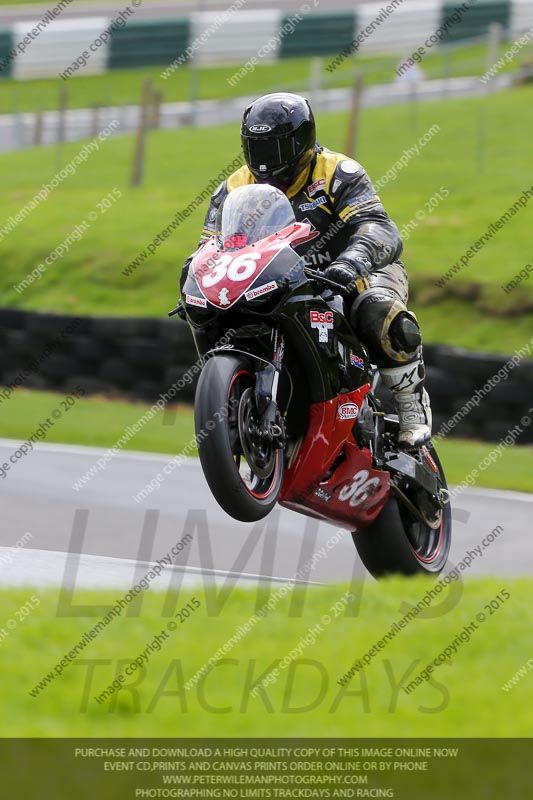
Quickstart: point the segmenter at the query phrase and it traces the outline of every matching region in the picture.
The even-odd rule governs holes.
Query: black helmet
[[[308,101],[299,95],[288,93],[275,93],[260,97],[245,109],[241,129],[241,138],[245,159],[248,167],[258,182],[271,184],[284,190],[293,182],[297,175],[311,163],[315,151],[316,137],[315,120]]]

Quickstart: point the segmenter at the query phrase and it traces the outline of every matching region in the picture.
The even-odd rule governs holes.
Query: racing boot
[[[391,368],[380,368],[379,372],[385,386],[391,391],[399,418],[399,431],[398,444],[401,449],[409,450],[416,449],[428,442],[431,436],[432,417],[429,398],[424,386],[425,369],[421,354],[416,356],[416,360],[410,363]]]

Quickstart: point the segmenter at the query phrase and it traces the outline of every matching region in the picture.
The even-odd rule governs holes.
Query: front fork
[[[259,414],[259,435],[270,442],[277,448],[283,447],[285,443],[284,429],[281,415],[278,410],[277,399],[280,375],[282,371],[285,348],[285,340],[282,333],[277,329],[273,333],[273,354],[272,363],[267,364],[264,368],[256,372],[255,395],[256,407]]]

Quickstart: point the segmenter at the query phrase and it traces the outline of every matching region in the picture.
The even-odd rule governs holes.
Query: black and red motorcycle
[[[293,247],[315,236],[309,224],[296,221],[288,198],[268,185],[251,185],[231,191],[218,214],[217,233],[195,253],[184,287],[185,311],[199,351],[205,359],[195,397],[195,424],[200,460],[211,491],[222,508],[236,520],[251,522],[266,516],[277,504],[350,530],[360,558],[373,576],[441,572],[446,562],[451,544],[451,511],[445,477],[435,449],[430,445],[410,454],[397,447],[398,417],[385,412],[376,392],[379,379],[344,312],[343,287],[326,280],[321,273],[308,268]]]

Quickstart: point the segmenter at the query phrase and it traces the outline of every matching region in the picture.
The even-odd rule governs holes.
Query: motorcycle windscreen
[[[276,188],[265,184],[255,184],[237,188],[230,192],[218,212],[216,223],[216,240],[218,249],[228,251],[249,246],[279,231],[296,221],[293,210],[288,198]]]

